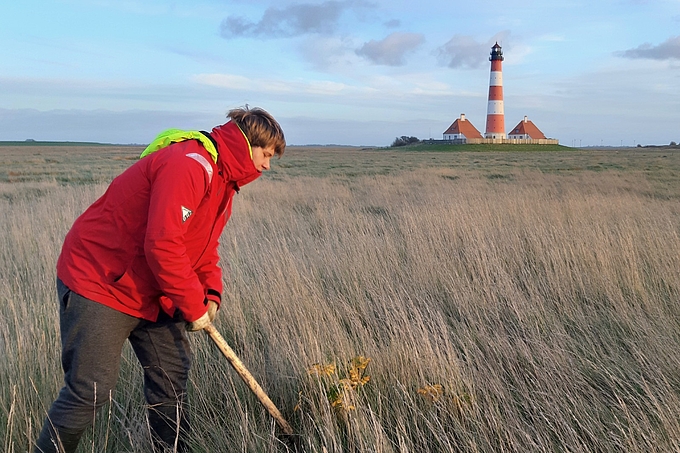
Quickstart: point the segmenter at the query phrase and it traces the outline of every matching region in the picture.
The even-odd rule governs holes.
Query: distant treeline
[[[411,136],[403,136],[399,137],[396,137],[394,141],[392,142],[391,147],[396,147],[405,146],[417,143],[421,142],[420,141],[417,137]]]

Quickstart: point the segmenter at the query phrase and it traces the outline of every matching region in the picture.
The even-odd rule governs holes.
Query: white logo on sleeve
[[[183,223],[187,221],[187,220],[193,213],[191,210],[183,206],[181,206],[182,210],[182,221]]]

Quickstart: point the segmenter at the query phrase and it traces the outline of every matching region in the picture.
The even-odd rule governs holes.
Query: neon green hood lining
[[[177,129],[167,129],[159,134],[145,149],[140,156],[140,159],[158,150],[166,147],[173,143],[194,139],[199,140],[211,156],[214,162],[217,163],[218,153],[212,141],[205,135],[199,131],[188,131]],[[248,148],[251,159],[253,157],[251,144],[244,132],[239,128],[248,145]]]
[[[201,143],[211,156],[214,162],[217,163],[218,154],[217,150],[211,140],[199,131],[186,131],[178,129],[167,129],[159,134],[145,149],[140,156],[140,159],[156,151],[178,142],[195,139],[201,142]]]

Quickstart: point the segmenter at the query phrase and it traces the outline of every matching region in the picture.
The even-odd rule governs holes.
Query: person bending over
[[[34,449],[35,453],[74,452],[84,431],[93,421],[93,408],[98,409],[110,400],[118,377],[121,352],[125,340],[129,341],[144,373],[144,394],[148,408],[148,420],[154,449],[188,452],[185,440],[188,427],[185,405],[188,375],[192,358],[186,331],[200,331],[213,320],[221,301],[222,275],[218,262],[218,240],[231,213],[233,195],[270,168],[270,159],[275,155],[282,156],[286,146],[283,131],[275,119],[263,109],[246,107],[229,111],[227,123],[216,127],[211,132],[170,130],[159,135],[142,154],[141,159],[113,180],[105,193],[78,218],[66,236],[57,264],[57,288],[59,308],[64,385],[49,411]]]

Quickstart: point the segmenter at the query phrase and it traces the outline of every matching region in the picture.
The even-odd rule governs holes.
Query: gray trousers
[[[183,319],[177,318],[173,319],[163,313],[155,323],[130,316],[79,295],[69,289],[58,278],[57,285],[59,305],[64,385],[49,411],[34,451],[39,453],[56,452],[74,452],[85,429],[93,422],[93,413],[110,400],[118,378],[121,353],[124,342],[129,341],[144,371],[144,394],[149,410],[149,424],[154,446],[161,451],[188,451],[182,439],[188,426],[184,405],[188,375],[192,357]]]

